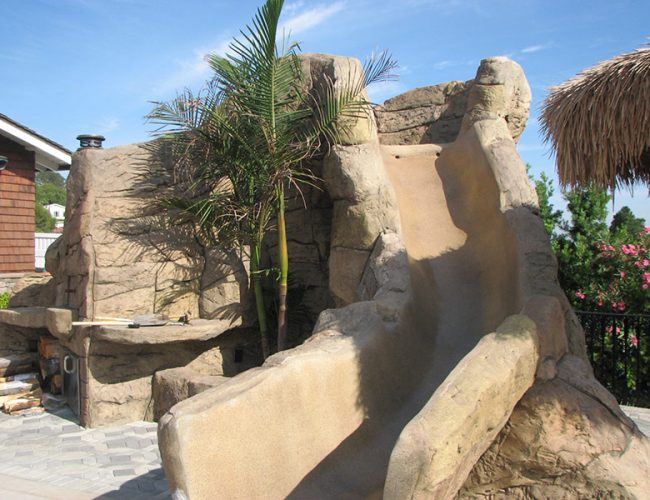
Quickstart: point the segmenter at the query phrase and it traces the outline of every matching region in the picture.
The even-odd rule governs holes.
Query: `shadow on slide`
[[[397,324],[385,331],[371,347],[359,348],[360,405],[364,407],[366,418],[362,424],[314,468],[294,489],[288,498],[381,498],[391,453],[403,428],[422,408],[449,373],[486,333],[491,332],[509,315],[519,311],[515,239],[499,209],[499,190],[485,156],[458,141],[448,146],[382,146],[382,155],[399,204],[403,239],[408,256],[411,294]]]

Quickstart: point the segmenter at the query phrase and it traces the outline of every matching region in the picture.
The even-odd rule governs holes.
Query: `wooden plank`
[[[32,372],[39,359],[38,353],[27,353],[23,354],[7,355],[0,358],[0,377],[12,376],[23,373]]]
[[[34,202],[29,200],[18,200],[6,198],[0,198],[0,208],[19,208],[34,209]]]
[[[14,192],[23,193],[35,193],[35,188],[33,184],[28,184],[2,183],[0,188],[0,192],[5,193],[10,193]]]
[[[3,223],[20,223],[24,224],[29,223],[34,221],[34,214],[25,216],[25,215],[16,216],[18,215],[2,215]]]
[[[40,406],[41,404],[41,398],[23,398],[5,402],[3,406],[3,410],[7,413],[12,414],[19,411]]]
[[[11,376],[19,374],[28,373],[32,372],[34,370],[34,366],[33,362],[28,364],[20,364],[8,366],[9,367],[0,368],[0,376],[4,377]]]
[[[0,383],[0,396],[3,396],[15,394],[23,394],[31,391],[40,387],[38,379],[31,379],[33,380],[21,381],[15,381]]]
[[[61,346],[59,340],[54,337],[40,336],[38,343],[38,351],[41,358],[48,359],[59,359],[62,354]]]
[[[49,379],[50,387],[50,393],[53,394],[61,394],[62,392],[62,376],[59,374],[55,375],[54,374],[50,380]]]
[[[29,255],[0,255],[0,263],[5,264],[23,264],[23,265],[31,263],[34,264],[34,251]]]
[[[24,236],[30,233],[7,232],[9,233],[4,233],[9,237],[6,239],[0,237],[0,248],[30,247],[34,245],[35,238],[33,237],[31,238]]]
[[[41,398],[43,393],[40,387],[32,391],[27,392],[20,394],[16,394],[4,396],[0,396],[0,407],[2,407],[5,402],[23,398]]]
[[[5,355],[0,358],[0,368],[5,368],[14,365],[32,363],[38,360],[38,353],[33,353],[29,353],[13,354]]]
[[[24,231],[34,233],[34,225],[27,223],[7,223],[3,220],[0,224],[0,232],[11,231]]]
[[[35,208],[33,207],[28,208],[18,207],[12,207],[14,208],[7,207],[3,207],[2,212],[12,215],[21,216],[35,216]]]
[[[9,192],[3,193],[2,197],[5,199],[18,200],[30,202],[35,202],[35,192],[13,192]],[[2,192],[2,188],[0,186],[0,192]]]
[[[24,245],[8,246],[4,246],[0,245],[0,255],[11,256],[19,256],[30,255],[34,253],[32,246],[34,245]]]
[[[26,263],[0,263],[0,272],[34,272],[35,268],[34,262],[30,265]]]
[[[24,381],[34,379],[38,377],[38,374],[35,372],[29,372],[27,373],[22,373],[15,375],[0,377],[0,383],[15,381]]]
[[[29,171],[23,171],[23,175],[12,175],[10,174],[14,171],[13,168],[9,175],[2,176],[2,185],[22,185],[27,186],[34,185],[35,180],[33,176],[28,175]]]

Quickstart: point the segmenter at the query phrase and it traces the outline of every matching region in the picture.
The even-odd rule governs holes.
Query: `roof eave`
[[[35,152],[36,160],[36,166],[38,170],[69,170],[71,162],[71,154],[65,149],[56,147],[37,136],[25,130],[6,120],[0,119],[0,134],[20,144],[27,149]]]

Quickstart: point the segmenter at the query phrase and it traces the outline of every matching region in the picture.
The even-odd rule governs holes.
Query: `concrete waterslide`
[[[460,135],[451,145],[382,146],[375,138],[335,148],[324,176],[334,203],[332,257],[346,264],[330,268],[330,282],[336,297],[357,297],[347,305],[321,313],[312,337],[300,347],[271,356],[264,364],[175,406],[159,422],[160,445],[168,481],[177,498],[206,499],[306,498],[454,498],[479,460],[506,424],[516,404],[539,377],[545,378],[567,352],[584,357],[584,342],[555,279],[554,262],[541,220],[535,214],[536,199],[506,120],[513,95],[526,91],[506,78],[521,68],[509,60],[484,60],[472,88]],[[338,240],[362,239],[376,227],[371,248],[336,246]],[[344,257],[348,254],[364,256],[361,269],[354,271],[354,259]],[[391,207],[398,209],[399,222],[387,214]]]

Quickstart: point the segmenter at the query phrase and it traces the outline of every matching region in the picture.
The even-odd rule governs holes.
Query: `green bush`
[[[10,295],[8,292],[2,292],[4,293],[0,293],[0,309],[3,309],[8,308],[9,303]]]

